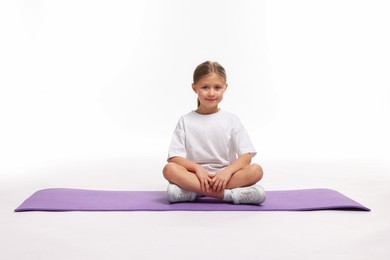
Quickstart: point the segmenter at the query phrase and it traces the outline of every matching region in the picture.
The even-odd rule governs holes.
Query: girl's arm
[[[210,183],[214,191],[218,192],[219,191],[224,190],[227,184],[231,177],[232,176],[238,171],[243,168],[249,165],[250,165],[253,155],[249,153],[247,153],[238,157],[234,162],[212,177],[212,179]]]
[[[170,159],[169,157],[168,162],[172,162],[177,164],[187,169],[187,171],[194,173],[198,170],[199,166],[200,168],[201,166],[193,162],[182,157],[176,156],[171,158]]]
[[[200,185],[201,190],[209,192],[210,188],[211,177],[210,177],[208,172],[202,167],[200,165],[193,162],[182,157],[177,156],[169,159],[168,158],[168,162],[170,162],[175,163],[187,169],[187,171],[196,174],[197,178],[199,179]]]
[[[224,171],[226,171],[230,173],[230,175],[232,175],[241,169],[249,165],[250,165],[253,155],[249,153],[247,153],[240,156],[231,164],[224,169]]]

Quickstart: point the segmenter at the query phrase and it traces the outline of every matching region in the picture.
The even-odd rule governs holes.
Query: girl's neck
[[[199,114],[205,115],[217,113],[220,109],[217,107],[210,108],[206,108],[202,106],[199,106],[197,110],[195,111]]]

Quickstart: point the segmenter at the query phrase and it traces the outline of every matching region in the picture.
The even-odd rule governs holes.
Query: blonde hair
[[[227,82],[227,78],[225,69],[217,62],[207,61],[205,61],[197,66],[193,74],[193,84],[196,84],[199,80],[205,76],[209,75],[211,73],[216,73],[225,83]],[[199,108],[200,104],[199,100],[198,99],[197,102]]]

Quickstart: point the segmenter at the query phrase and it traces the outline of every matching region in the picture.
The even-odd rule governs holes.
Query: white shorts
[[[227,167],[223,165],[213,164],[202,164],[204,165],[200,165],[205,169],[211,174],[216,174],[216,173],[221,171],[225,168]]]

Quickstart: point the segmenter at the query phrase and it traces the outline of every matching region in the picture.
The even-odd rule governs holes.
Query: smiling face
[[[218,104],[222,101],[224,93],[227,87],[227,83],[218,75],[215,73],[210,73],[202,78],[192,85],[194,92],[197,93],[199,102],[200,102],[200,106],[198,107],[197,112],[201,114],[209,114],[218,112]]]

